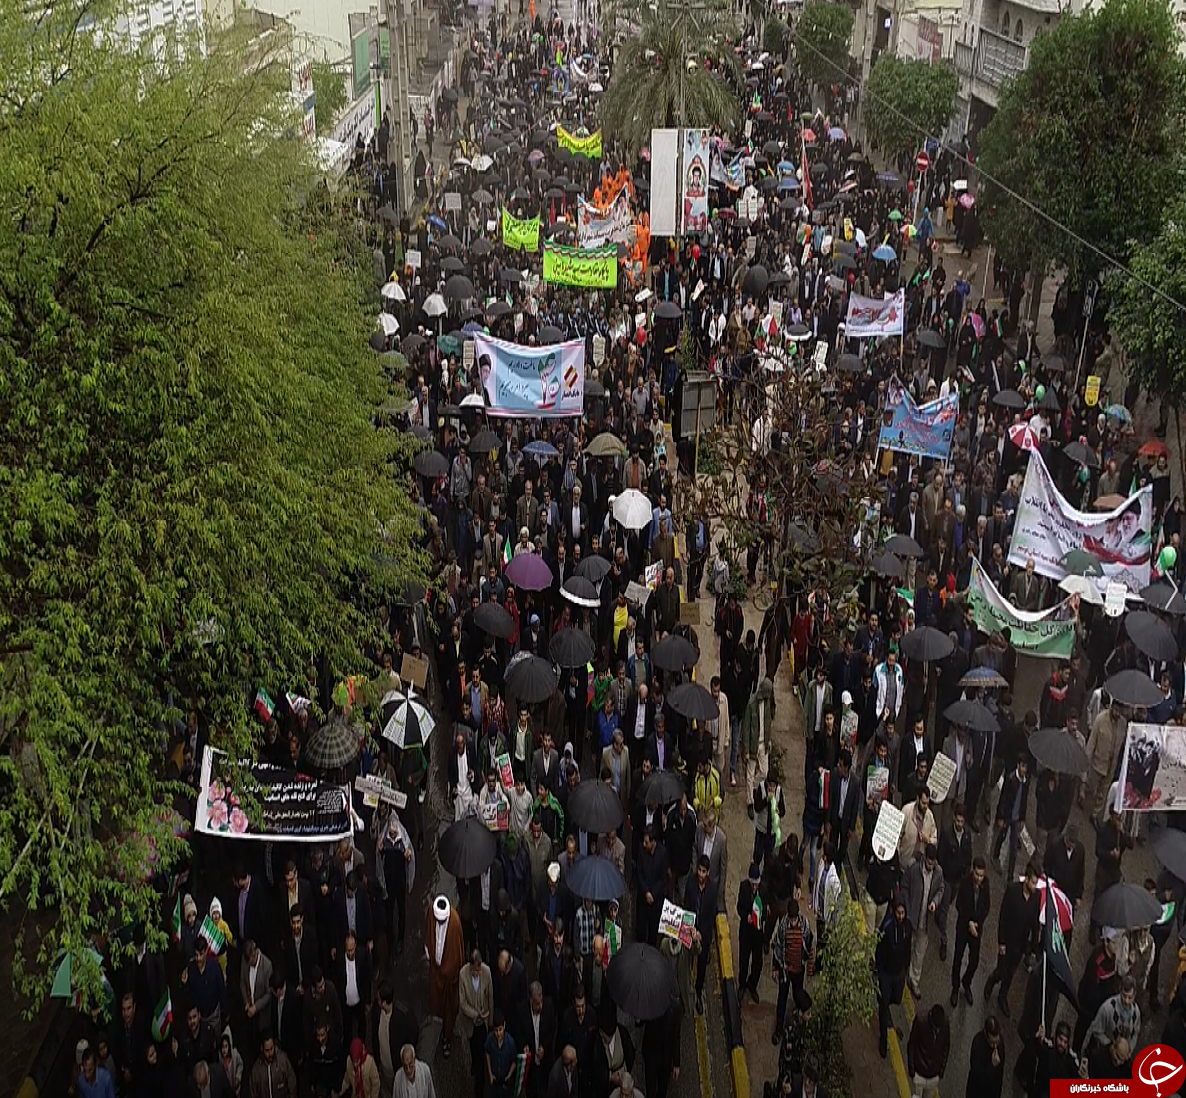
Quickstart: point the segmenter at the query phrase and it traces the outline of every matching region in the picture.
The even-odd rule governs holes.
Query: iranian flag
[[[504,539],[503,560],[503,567],[509,565],[513,557],[513,552],[511,543],[509,539]]]
[[[522,1098],[526,1093],[527,1082],[531,1071],[533,1056],[530,1051],[523,1051],[516,1056],[514,1076],[511,1085],[511,1094],[516,1098]]]
[[[174,942],[180,942],[182,926],[182,898],[180,892],[178,892],[172,918],[172,934]]]
[[[154,1042],[158,1044],[163,1043],[169,1036],[173,1019],[173,1012],[170,989],[166,987],[160,1001],[154,1011],[151,1030]]]
[[[275,703],[265,688],[261,686],[257,691],[254,703],[254,708],[261,718],[265,723],[270,720],[275,709]]]
[[[199,932],[199,936],[205,938],[208,944],[208,951],[211,956],[217,957],[225,947],[226,941],[224,934],[214,922],[208,914],[202,922]]]
[[[297,694],[293,692],[286,692],[286,701],[292,713],[298,714],[310,708],[311,703],[309,699]],[[256,705],[259,706],[259,700],[257,695]]]
[[[760,894],[755,892],[753,903],[748,917],[748,921],[751,926],[757,929],[761,929],[763,925],[764,913],[764,902]]]

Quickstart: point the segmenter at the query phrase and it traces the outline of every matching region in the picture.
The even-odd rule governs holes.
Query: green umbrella
[[[888,215],[889,221],[898,222],[902,220],[903,216],[900,210],[894,209]]]
[[[450,335],[440,335],[437,340],[438,349],[443,353],[447,355],[461,353],[461,346],[457,339]]]

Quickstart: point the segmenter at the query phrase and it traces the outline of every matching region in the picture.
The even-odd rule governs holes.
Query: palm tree
[[[624,42],[602,105],[602,124],[608,135],[621,141],[632,154],[649,143],[653,128],[670,128],[679,125],[731,128],[737,124],[742,107],[734,88],[739,85],[736,58],[729,40],[737,28],[725,5],[714,4],[691,11],[670,0],[658,0],[652,5],[644,5],[638,14],[640,29]]]

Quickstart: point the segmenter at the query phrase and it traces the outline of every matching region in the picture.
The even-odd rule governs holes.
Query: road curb
[[[729,1050],[731,1075],[734,1098],[750,1098],[750,1086],[748,1066],[744,1045],[739,999],[734,972],[731,939],[728,920],[724,913],[718,913],[716,921],[716,937],[718,968],[720,982],[726,1045]]]

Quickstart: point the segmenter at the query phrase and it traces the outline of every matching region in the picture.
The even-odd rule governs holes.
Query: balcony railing
[[[973,47],[965,43],[958,41],[954,43],[953,64],[958,74],[965,76],[972,76],[975,62],[975,52]]]
[[[1028,51],[1025,46],[999,34],[982,28],[979,35],[979,42],[976,54],[976,75],[987,84],[999,88],[1006,79],[1015,77],[1025,69],[1028,61]]]

